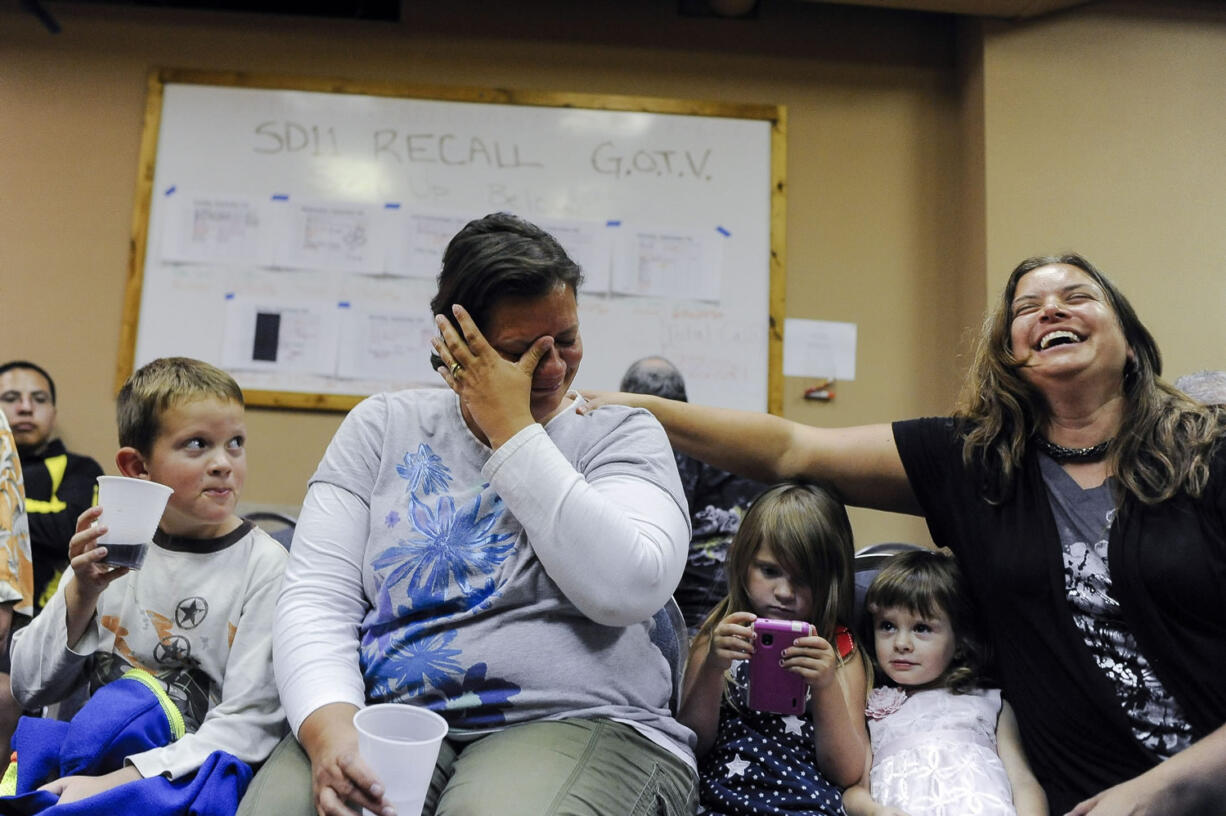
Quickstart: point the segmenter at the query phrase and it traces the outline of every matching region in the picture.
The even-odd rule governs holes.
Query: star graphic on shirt
[[[154,647],[154,657],[157,662],[164,665],[168,664],[175,665],[187,662],[191,656],[191,643],[183,636],[175,635],[161,641]]]
[[[724,764],[728,771],[725,778],[730,778],[733,776],[744,776],[746,770],[750,767],[751,763],[741,758],[738,752],[732,761]]]
[[[785,733],[798,735],[802,735],[803,720],[795,715],[789,715],[782,718],[785,729]]]
[[[199,596],[194,596],[181,601],[177,606],[175,615],[177,624],[182,628],[186,629],[195,628],[207,616],[208,608],[207,601]]]

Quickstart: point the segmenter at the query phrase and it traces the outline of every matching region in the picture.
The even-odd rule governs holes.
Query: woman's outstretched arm
[[[821,480],[834,486],[848,504],[920,515],[896,446],[890,424],[883,424],[834,429],[812,427],[768,414],[698,405],[648,395],[584,391],[589,402],[579,410],[586,413],[611,403],[646,408],[658,418],[676,449],[726,470],[766,482],[794,479]]]

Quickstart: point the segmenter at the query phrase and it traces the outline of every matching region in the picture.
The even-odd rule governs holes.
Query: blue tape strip
[[[235,298],[235,293],[233,292],[227,292],[224,296],[226,300],[231,300]]]
[[[620,227],[622,222],[619,220],[606,220],[606,227]]]
[[[725,237],[730,237],[731,234],[730,231],[721,226],[717,226],[715,230]]]
[[[171,185],[164,193],[165,196],[169,196],[175,193],[177,189],[177,185]]]
[[[274,201],[289,201],[289,194],[273,194],[270,198]]]
[[[338,308],[346,309],[350,308],[350,301],[339,301],[338,304]]]
[[[400,209],[401,205],[399,202],[388,202],[383,206],[387,209]]]

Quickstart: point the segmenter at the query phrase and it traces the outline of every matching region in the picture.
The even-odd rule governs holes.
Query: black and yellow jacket
[[[97,477],[103,475],[103,469],[91,458],[67,452],[59,439],[52,441],[39,453],[22,453],[21,457],[34,572],[34,598],[36,611],[41,610],[56,588],[60,576],[68,563],[68,543],[75,530],[77,517],[97,501]]]

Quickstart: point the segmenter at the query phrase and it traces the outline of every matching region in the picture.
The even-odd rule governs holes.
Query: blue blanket
[[[175,780],[160,776],[135,780],[81,801],[61,805],[54,794],[36,789],[43,784],[68,775],[100,775],[122,768],[125,757],[167,744],[183,735],[183,721],[177,710],[150,674],[136,669],[99,690],[70,722],[22,716],[13,739],[16,757],[0,785],[0,814],[45,814],[49,816],[69,816],[89,814],[139,814],[143,816],[233,816],[253,773],[248,765],[222,750],[212,753],[195,773]]]

